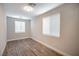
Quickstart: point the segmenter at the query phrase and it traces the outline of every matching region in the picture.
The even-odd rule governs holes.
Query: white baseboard
[[[31,38],[38,42],[42,44],[55,51],[63,55],[64,56],[72,56],[68,54],[63,52],[58,49],[51,46],[45,43],[34,38]]]
[[[20,40],[27,38],[31,38],[29,37],[25,37],[21,38],[11,39],[6,40],[9,41]]]
[[[6,42],[4,46],[4,47],[0,53],[0,57],[1,55],[2,57],[5,50],[6,46]]]

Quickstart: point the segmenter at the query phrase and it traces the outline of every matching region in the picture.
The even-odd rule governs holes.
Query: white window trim
[[[15,20],[14,25],[15,23],[15,33],[25,33],[25,22],[24,21],[20,21]],[[22,29],[18,30],[20,31],[16,30],[16,26],[17,27],[21,25],[23,26],[22,24],[18,25],[16,25],[17,22],[22,23],[23,22],[24,24],[24,32],[23,30],[22,32],[23,29],[21,30]],[[21,28],[20,26],[19,28]]]
[[[55,14],[47,17],[44,17],[42,22],[43,22],[43,27],[42,28],[43,31],[42,32],[44,35],[53,36],[53,37],[60,37],[60,13]],[[56,17],[56,14],[58,18],[57,19],[58,20],[58,24],[57,25],[58,26],[58,29],[57,30],[59,31],[55,33],[55,32],[52,31],[53,33],[52,35],[51,32],[50,32],[51,30],[49,29],[51,24],[48,24],[48,25],[47,24],[44,24],[45,19],[47,22],[50,22],[50,18],[52,18],[52,17]],[[46,28],[44,29],[45,26],[46,25],[48,26],[47,29]],[[47,30],[47,33],[45,32],[44,31]],[[59,25],[58,25],[59,24]],[[47,30],[48,29],[48,30]]]

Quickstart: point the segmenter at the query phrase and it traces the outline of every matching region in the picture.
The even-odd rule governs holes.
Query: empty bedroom
[[[78,47],[79,43],[79,4],[77,3],[0,3],[0,56],[79,56],[79,45]]]

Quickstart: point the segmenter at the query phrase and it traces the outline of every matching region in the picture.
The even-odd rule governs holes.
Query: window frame
[[[46,36],[52,36],[53,37],[59,38],[60,37],[60,13],[57,13],[50,16],[48,16],[43,18],[43,21],[42,21],[42,33],[43,33],[43,35],[46,35]],[[50,33],[47,34],[47,33],[44,33],[44,24],[43,24],[44,22],[43,22],[47,18],[50,20],[51,17],[55,16],[57,14],[58,17],[59,17],[58,21],[59,20],[59,25],[57,24],[59,28],[58,28],[59,32],[57,33],[57,35],[54,34],[51,34],[51,32],[50,32],[51,30],[49,29],[50,31],[47,32],[50,32]],[[51,25],[49,24],[49,25]],[[49,22],[49,21],[48,21]],[[49,28],[49,27],[48,27]]]
[[[15,20],[14,23],[15,33],[25,33],[26,31],[26,26],[25,28],[26,24],[25,21],[21,21]],[[23,27],[22,26],[21,24],[17,26],[16,26],[16,22],[24,23],[24,32],[23,29],[21,31],[21,29],[18,31],[17,32],[16,27],[21,26],[21,27],[18,28],[21,28]]]

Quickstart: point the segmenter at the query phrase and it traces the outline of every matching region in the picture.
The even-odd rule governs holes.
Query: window
[[[25,32],[25,22],[19,21],[15,21],[15,31],[16,33],[20,33]]]
[[[44,35],[48,35],[58,37],[60,36],[60,14],[58,13],[59,14],[54,14],[54,15],[43,18],[43,33]]]

